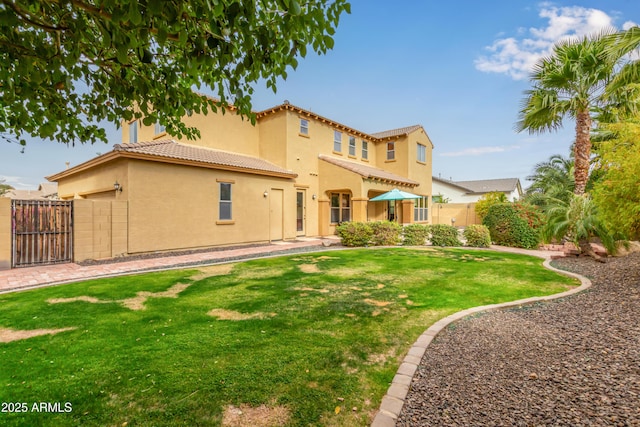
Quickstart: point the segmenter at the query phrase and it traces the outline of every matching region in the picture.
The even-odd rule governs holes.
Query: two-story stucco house
[[[58,194],[61,199],[79,198],[127,201],[127,254],[292,239],[304,236],[324,236],[333,234],[338,223],[345,221],[397,220],[402,223],[427,222],[432,190],[432,143],[422,126],[418,125],[376,133],[365,133],[286,102],[258,113],[255,126],[233,113],[189,116],[184,118],[185,123],[201,130],[201,140],[172,140],[160,126],[142,126],[139,120],[125,124],[122,140],[113,150],[47,178],[58,183]],[[370,198],[395,188],[421,195],[421,199],[397,202],[371,202]]]

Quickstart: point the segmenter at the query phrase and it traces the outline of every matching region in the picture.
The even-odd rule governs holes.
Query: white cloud
[[[34,186],[28,183],[26,178],[18,176],[12,176],[0,175],[0,180],[4,180],[4,184],[8,184],[17,189],[22,189],[33,188]]]
[[[582,37],[596,33],[606,28],[614,28],[614,19],[601,10],[576,6],[570,7],[556,7],[548,3],[542,3],[539,16],[547,21],[547,26],[540,28],[530,28],[525,31],[518,29],[518,37],[497,38],[492,45],[484,47],[489,53],[474,60],[476,69],[480,71],[506,74],[516,80],[526,79],[530,75],[533,65],[542,57],[550,54],[554,46],[558,41],[569,38]],[[632,21],[623,23],[623,29],[635,25]]]
[[[639,26],[638,24],[632,21],[627,21],[622,25],[622,29],[625,30],[627,30],[631,28],[632,27]]]
[[[439,156],[444,157],[451,157],[474,156],[479,156],[487,154],[510,151],[521,148],[519,145],[510,145],[508,146],[493,146],[477,147],[467,148],[459,151],[451,152],[447,152],[439,154]]]

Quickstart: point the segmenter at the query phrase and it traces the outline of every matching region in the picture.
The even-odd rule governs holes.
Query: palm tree
[[[640,27],[634,26],[623,32],[613,34],[608,37],[609,46],[605,50],[611,60],[616,60],[616,58],[621,58],[635,50],[640,48]],[[607,88],[607,93],[612,94],[629,85],[640,83],[640,59],[633,61],[628,61],[620,70]]]
[[[516,127],[517,132],[527,130],[532,134],[556,130],[562,127],[563,119],[567,117],[575,118],[574,173],[575,181],[574,194],[584,194],[588,178],[591,149],[592,110],[606,106],[608,99],[604,89],[611,80],[621,59],[613,55],[606,54],[610,42],[607,38],[613,34],[609,32],[592,37],[585,37],[579,40],[565,41],[556,44],[550,57],[543,58],[535,64],[532,76],[533,89],[527,91]]]
[[[565,201],[569,201],[569,195],[573,193],[575,184],[574,177],[574,162],[572,157],[568,158],[558,154],[550,157],[547,161],[536,164],[532,175],[526,178],[534,183],[526,190],[526,197],[530,203],[543,207],[547,205],[549,200],[559,199]]]
[[[603,263],[604,259],[595,253],[589,242],[591,238],[598,237],[608,253],[616,253],[616,241],[609,232],[598,214],[596,206],[588,194],[571,194],[568,201],[558,200],[547,210],[547,222],[542,229],[543,240],[548,242],[553,239],[558,240],[567,239],[571,241],[584,253]]]

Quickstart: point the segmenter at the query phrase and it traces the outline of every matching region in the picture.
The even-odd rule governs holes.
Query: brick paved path
[[[78,281],[95,278],[126,274],[135,272],[167,269],[178,266],[197,265],[264,256],[274,255],[302,248],[322,247],[323,239],[314,239],[310,238],[303,241],[282,242],[266,245],[181,255],[117,262],[107,264],[83,266],[73,263],[21,268],[0,271],[0,293],[37,287]]]

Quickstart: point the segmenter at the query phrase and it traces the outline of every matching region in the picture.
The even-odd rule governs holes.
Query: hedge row
[[[336,229],[337,235],[341,238],[343,246],[392,246],[400,244],[407,246],[414,246],[425,245],[429,240],[433,246],[463,246],[458,237],[458,230],[455,226],[441,224],[432,225],[411,224],[403,227],[394,222],[386,221],[364,223],[360,222],[346,222],[339,225]],[[464,233],[468,246],[483,247],[488,247],[490,242],[488,229],[483,225],[468,226]]]

